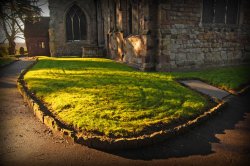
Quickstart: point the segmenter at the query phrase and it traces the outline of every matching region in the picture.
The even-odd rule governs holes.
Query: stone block
[[[66,129],[62,129],[62,132],[64,136],[69,136],[70,137],[72,135],[73,131]]]
[[[194,34],[190,34],[189,37],[191,39],[196,39],[197,37],[198,36]]]
[[[176,54],[172,53],[170,55],[170,60],[175,60],[176,58]]]
[[[138,64],[142,64],[142,58],[136,58],[136,63]]]
[[[187,53],[187,60],[190,61],[195,61],[199,55],[200,54],[194,53]]]
[[[179,60],[177,61],[176,62],[176,66],[179,67],[184,67],[186,64],[186,60]]]
[[[199,61],[204,61],[205,58],[204,53],[201,53],[195,58]]]
[[[38,104],[35,102],[33,105],[33,113],[35,116],[36,112],[37,110],[38,112],[40,108]]]
[[[35,111],[34,109],[35,115],[42,123],[44,123],[44,114],[40,109]]]
[[[204,65],[204,60],[196,60],[195,63],[196,66],[198,66],[202,67],[203,63]]]
[[[176,44],[181,45],[183,44],[182,40],[176,40]]]
[[[235,51],[234,54],[234,59],[241,59],[242,57],[242,52],[240,51]]]
[[[163,39],[162,41],[162,45],[165,46],[171,45],[170,44],[170,40],[168,39]]]
[[[170,35],[171,34],[171,30],[167,29],[162,29],[161,31],[164,37],[164,35]]]
[[[170,51],[168,49],[164,49],[163,51],[162,49],[162,54],[165,55],[170,55]]]
[[[175,50],[182,47],[181,46],[180,44],[172,44],[171,47],[171,49]]]
[[[103,57],[103,49],[100,47],[88,47],[84,46],[83,48],[82,46],[82,57]]]
[[[55,128],[56,123],[54,119],[52,117],[48,116],[44,116],[44,124],[52,130],[56,129]]]
[[[220,61],[221,58],[220,53],[221,52],[214,52],[213,55],[213,59],[216,61]]]
[[[250,46],[246,45],[245,46],[244,48],[246,52],[250,52]]]
[[[175,57],[176,61],[183,61],[187,60],[187,57],[185,53],[178,53],[180,54],[176,54],[176,59]]]
[[[227,60],[228,59],[227,52],[225,51],[221,51],[221,59],[223,60]]]
[[[172,60],[171,59],[170,64],[171,68],[175,68],[176,66],[176,61]]]
[[[201,43],[199,39],[195,39],[194,43],[198,44]]]
[[[181,32],[182,34],[186,34],[187,33],[187,29],[182,29]]]
[[[177,30],[175,29],[171,29],[171,34],[177,34]]]
[[[217,43],[213,43],[212,42],[211,47],[216,48],[222,47],[221,46],[221,44],[216,42]]]
[[[195,66],[195,61],[191,60],[187,60],[186,62],[185,60],[185,66]]]

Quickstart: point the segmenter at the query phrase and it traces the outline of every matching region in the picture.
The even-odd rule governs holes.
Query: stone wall
[[[108,50],[107,57],[117,60],[122,61],[136,68],[143,70],[151,70],[154,68],[155,44],[155,40],[152,26],[154,25],[154,13],[149,11],[153,9],[156,13],[157,5],[152,6],[151,4],[155,4],[156,1],[150,0],[143,0],[139,2],[134,1],[132,4],[132,26],[130,31],[129,28],[129,8],[128,3],[131,3],[131,1],[127,0],[127,5],[123,7],[119,0],[115,0],[116,4],[115,8],[111,4],[107,11],[109,11],[104,19],[104,24],[108,22],[107,26],[110,30],[108,33],[106,41]],[[117,17],[112,17],[115,12]],[[116,21],[112,20],[112,19],[116,18]],[[115,11],[111,9],[116,9]]]
[[[50,18],[50,27],[49,32],[50,44],[50,48],[51,56],[71,56],[77,55],[81,56],[82,54],[82,46],[87,45],[92,46],[96,46],[97,44],[96,20],[96,7],[93,0],[83,0],[85,1],[78,0],[74,1],[62,0],[49,0]],[[87,25],[87,38],[86,40],[76,41],[67,41],[66,36],[66,29],[65,16],[67,11],[73,4],[77,4],[82,10],[84,13],[86,17]]]
[[[159,48],[156,69],[162,71],[180,69],[190,69],[207,67],[228,65],[241,63],[249,61],[249,55],[246,54],[244,50],[248,49],[247,43],[249,43],[249,22],[246,16],[242,19],[242,15],[248,15],[249,19],[249,7],[247,8],[246,4],[249,6],[249,2],[243,0],[243,4],[240,9],[241,13],[239,25],[202,25],[202,0],[169,0],[167,1],[162,1],[160,5],[160,24],[158,36],[159,42]]]
[[[111,59],[116,59],[114,60],[122,61],[134,67],[139,69],[143,69],[145,61],[144,62],[146,55],[147,57],[147,39],[146,35],[132,35],[128,37],[124,38],[122,33],[118,32],[120,33],[111,33],[110,36],[109,50],[110,50],[109,54]]]
[[[49,44],[48,37],[26,37],[25,39],[26,43],[29,56],[49,56],[50,54],[49,48]]]
[[[103,48],[99,47],[87,46],[83,46],[82,49],[82,57],[85,58],[91,58],[95,57],[93,58],[103,57]]]
[[[50,23],[50,47],[52,56],[75,55],[82,55],[82,47],[99,47],[103,48],[107,58],[119,60],[142,70],[150,70],[167,71],[181,69],[190,69],[219,66],[223,66],[250,62],[250,11],[250,2],[247,0],[241,0],[239,19],[239,24],[234,25],[202,24],[203,0],[142,0],[138,1],[124,0],[109,0],[105,1],[97,0],[77,0],[73,2],[65,0],[49,0],[49,5],[51,18]],[[82,9],[86,16],[87,24],[87,39],[85,40],[70,42],[66,40],[65,23],[65,13],[71,7],[74,2]]]

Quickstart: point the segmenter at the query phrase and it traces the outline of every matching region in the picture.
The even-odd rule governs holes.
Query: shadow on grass
[[[92,58],[91,59],[87,58],[84,58],[79,60],[79,58],[75,60],[71,58],[67,59],[68,58],[59,59],[56,58],[52,59],[38,59],[44,63],[38,63],[32,70],[47,69],[60,69],[67,68],[67,70],[82,70],[87,69],[89,70],[93,68],[96,69],[114,70],[125,71],[134,71],[134,69],[124,64],[118,63],[114,63],[113,61],[106,59],[105,59],[102,61],[101,62],[99,58],[97,61]],[[68,66],[65,66],[65,63],[66,61]]]
[[[216,136],[216,134],[224,134],[226,130],[230,130],[235,129],[235,125],[244,119],[245,114],[250,112],[248,105],[250,96],[249,90],[246,95],[238,97],[234,97],[232,101],[228,105],[222,113],[216,115],[206,122],[182,135],[176,137],[165,141],[165,142],[154,145],[153,146],[140,149],[108,152],[108,153],[130,159],[139,160],[167,159],[177,157],[187,157],[193,155],[207,155],[215,153],[212,149],[212,143],[220,143],[220,140]]]
[[[249,111],[247,104],[248,104],[249,92],[248,96],[238,97],[234,97],[234,98],[224,112],[220,114],[185,134],[156,145],[141,149],[133,150],[113,151],[109,153],[129,159],[142,160],[165,159],[175,157],[185,157],[193,155],[206,155],[214,153],[212,147],[212,143],[220,143],[220,140],[216,136],[216,134],[223,134],[226,129],[233,129],[238,122],[244,119],[245,112]],[[56,84],[53,88],[63,89],[69,86],[91,88],[102,85],[105,89],[105,84],[115,84],[123,86],[129,84],[138,87],[138,79],[132,78],[131,75],[124,76],[116,75],[116,79],[111,79],[114,75],[111,74],[107,75],[95,74],[90,72],[82,74],[81,80],[88,80],[78,84],[79,79],[73,80],[75,74],[69,74],[64,79],[59,81],[55,79],[56,80],[45,80],[38,78],[29,81],[34,81],[43,82],[44,87],[40,87],[42,90],[50,85],[52,82]],[[134,72],[131,68],[124,66],[120,64],[116,64],[111,61],[97,61],[99,62],[84,59],[83,61],[75,60],[67,60],[67,64],[63,60],[59,60],[44,60],[46,63],[36,65],[32,70],[47,69],[64,69],[65,65],[69,65],[67,67],[68,71],[79,70],[84,70],[101,69],[97,72],[104,70],[119,71]],[[167,81],[162,82],[161,77],[157,82],[148,75],[144,75],[146,77],[139,81],[145,80],[145,84],[140,86],[146,87],[149,85],[156,84],[151,88],[160,90],[167,86],[166,90],[171,90],[167,94],[169,98],[181,98],[180,102],[181,104],[189,98],[193,97],[193,93],[183,97],[184,92],[188,90],[181,89],[185,87],[179,87],[171,86],[171,84],[166,84]],[[132,102],[128,101],[124,101],[125,98],[129,100],[136,97],[122,96],[120,97],[118,92],[114,92],[113,94],[107,93],[109,98],[118,100],[118,98],[122,100],[122,103],[126,103],[131,104]],[[140,107],[147,107],[150,106],[146,103],[139,102],[134,104]],[[57,89],[46,89],[45,93],[49,93]],[[157,93],[153,93],[159,95],[159,99],[163,99],[166,97]],[[140,88],[137,88],[139,94],[141,94]],[[158,102],[153,101],[152,103],[157,105]],[[128,89],[127,93],[134,91]],[[156,97],[150,92],[150,96]],[[143,75],[143,72],[136,75]],[[189,107],[186,112],[190,111]],[[61,75],[67,74],[67,71],[66,72]],[[60,77],[60,73],[56,75]],[[114,80],[114,82],[110,82],[110,80]],[[168,103],[167,107],[172,103]]]
[[[38,96],[47,96],[52,95],[51,100],[48,102],[55,102],[53,95],[62,92],[64,99],[69,93],[76,96],[70,99],[80,98],[76,103],[68,100],[66,101],[60,100],[60,107],[55,110],[56,113],[61,113],[69,107],[74,108],[78,105],[84,106],[93,105],[93,104],[99,109],[92,109],[89,114],[85,111],[79,112],[79,106],[77,111],[79,115],[87,115],[91,121],[109,120],[113,123],[121,125],[120,122],[141,126],[135,121],[139,120],[145,126],[143,119],[150,119],[152,122],[167,116],[172,117],[174,122],[178,115],[179,117],[184,118],[190,117],[189,113],[195,116],[201,112],[196,109],[192,108],[192,104],[196,104],[202,101],[195,99],[195,92],[191,91],[172,81],[166,81],[159,79],[152,80],[152,78],[143,78],[137,79],[138,75],[116,75],[102,74],[97,77],[90,74],[91,75],[82,74],[80,79],[78,75],[74,76],[74,74],[67,77],[62,77],[62,79],[33,77],[29,77],[24,80],[32,85],[30,89],[31,91],[39,93]],[[84,99],[87,96],[95,96],[93,101],[88,101]],[[154,126],[146,128],[148,129],[142,132],[151,132],[150,128],[156,130]],[[175,112],[182,110],[182,115],[179,115]],[[183,103],[189,100],[189,105]],[[71,123],[78,123],[76,119]],[[137,112],[131,111],[133,110],[140,110]],[[110,116],[105,116],[106,113]],[[182,107],[181,110],[177,108]],[[163,111],[165,110],[171,110],[169,111]],[[161,128],[162,126],[157,127]]]

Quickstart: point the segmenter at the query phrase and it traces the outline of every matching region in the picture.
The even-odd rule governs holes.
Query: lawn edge
[[[187,122],[175,127],[158,131],[151,134],[136,137],[128,138],[112,138],[101,136],[95,136],[78,132],[72,128],[68,127],[57,119],[53,115],[39,99],[32,93],[28,89],[24,80],[24,75],[38,62],[37,58],[36,61],[27,68],[21,72],[18,78],[17,82],[18,90],[22,95],[25,101],[26,101],[36,117],[44,124],[54,132],[58,132],[59,131],[62,135],[72,139],[77,143],[93,148],[98,149],[104,150],[125,149],[132,149],[147,146],[164,141],[165,140],[183,133],[207,120],[214,115],[222,110],[226,106],[227,102],[223,101],[218,102],[218,104],[214,107],[205,112],[192,120],[187,121]]]

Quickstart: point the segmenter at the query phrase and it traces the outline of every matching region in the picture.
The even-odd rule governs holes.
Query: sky
[[[40,0],[38,4],[38,5],[42,10],[41,16],[42,14],[42,16],[46,16],[46,17],[50,15],[49,13],[48,4],[48,0]]]
[[[50,16],[48,6],[48,0],[39,0],[38,4],[37,5],[42,9],[41,16],[45,16],[46,17]],[[25,40],[23,39],[17,38],[15,41],[18,43],[25,43]],[[22,36],[23,38],[23,35]]]

